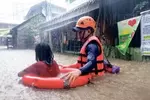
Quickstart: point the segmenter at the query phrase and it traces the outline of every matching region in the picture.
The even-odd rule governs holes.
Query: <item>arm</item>
[[[32,65],[27,68],[23,70],[18,73],[18,77],[22,77],[26,74],[33,74],[38,73],[36,71],[35,64]]]
[[[77,77],[81,75],[88,74],[96,65],[95,66],[96,62],[96,58],[98,55],[100,51],[98,48],[97,44],[89,44],[87,47],[87,51],[86,49],[87,53],[88,56],[87,57],[88,61],[87,62],[84,66],[79,69],[78,69],[75,71],[70,72],[63,76],[62,78],[66,78],[64,79],[69,80],[69,83],[74,81]]]
[[[78,63],[74,63],[76,64],[66,65],[59,65],[60,67],[65,68],[79,68],[79,67]]]
[[[93,43],[92,43],[87,46],[87,51],[88,57],[87,55],[88,62],[81,68],[80,69],[81,72],[83,73],[87,73],[91,71],[94,67],[93,63],[94,65],[96,62],[96,58],[101,51],[99,51],[97,44]],[[58,65],[61,66],[63,68],[79,68],[79,67],[78,63],[77,63],[70,65],[66,66],[62,65]]]
[[[80,70],[82,74],[86,74],[90,72],[96,65],[95,66],[96,62],[96,59],[98,55],[99,52],[97,44],[94,44],[92,43],[88,45],[87,48],[87,54],[88,56],[87,57],[88,61],[87,62],[84,66],[80,68]]]

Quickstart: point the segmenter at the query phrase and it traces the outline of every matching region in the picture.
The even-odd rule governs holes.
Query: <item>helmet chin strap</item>
[[[76,36],[79,36],[80,41],[82,41],[83,37],[84,39],[85,32],[86,31],[82,32],[82,36],[81,37],[81,33],[77,33],[79,34]],[[77,37],[77,38],[78,38],[79,37]]]
[[[86,40],[91,36],[92,36],[91,32],[89,35],[84,38]]]
[[[78,41],[86,40],[91,36],[94,34],[90,33],[85,37],[85,31],[83,31],[81,35],[81,33],[76,33],[76,38]],[[80,40],[78,40],[78,39],[79,39]]]
[[[81,39],[84,39],[86,41],[91,35],[92,37],[92,33],[90,33],[85,37],[84,38],[85,34],[85,30],[84,33]]]

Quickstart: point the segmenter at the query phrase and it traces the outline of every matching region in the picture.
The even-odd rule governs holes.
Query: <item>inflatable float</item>
[[[82,86],[88,83],[92,77],[89,73],[88,75],[80,76],[73,82],[72,81],[69,85],[68,81],[65,81],[65,80],[58,77],[48,77],[50,78],[41,77],[33,75],[27,75],[23,76],[22,81],[24,85],[30,86],[38,88],[51,89],[58,89],[69,88],[73,88],[77,87]],[[73,68],[62,68],[61,70],[60,68],[60,73],[65,74],[72,71],[77,70]]]

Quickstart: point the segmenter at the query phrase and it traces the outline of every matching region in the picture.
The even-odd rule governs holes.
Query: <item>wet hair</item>
[[[47,64],[51,64],[53,61],[54,56],[50,47],[49,44],[45,43],[40,43],[36,45],[35,50],[36,57],[36,61],[43,61]]]

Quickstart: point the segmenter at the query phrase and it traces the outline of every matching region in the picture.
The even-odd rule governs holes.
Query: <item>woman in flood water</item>
[[[35,57],[37,62],[28,67],[22,71],[17,74],[19,75],[17,76],[22,77],[27,74],[31,74],[42,77],[56,77],[59,73],[60,72],[59,67],[55,60],[54,61],[54,56],[51,49],[49,45],[45,43],[40,43],[36,45],[35,50],[35,55],[36,55]]]

